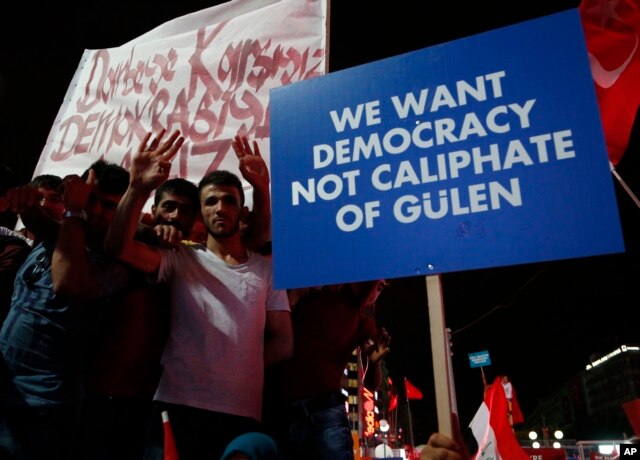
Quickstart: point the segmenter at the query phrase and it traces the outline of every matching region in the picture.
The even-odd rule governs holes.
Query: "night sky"
[[[526,417],[540,399],[558,389],[564,381],[585,368],[590,356],[609,352],[622,343],[638,342],[637,283],[640,278],[640,210],[616,183],[619,208],[627,250],[624,254],[446,274],[441,277],[446,323],[453,333],[453,357],[457,399],[462,423],[467,425],[482,399],[482,384],[479,369],[470,369],[467,354],[488,349],[493,364],[485,369],[489,380],[501,373],[509,373]],[[170,19],[220,3],[188,0],[178,2],[116,1],[105,3],[52,2],[36,6],[21,1],[13,6],[14,12],[4,16],[0,65],[1,161],[12,167],[25,182],[29,180],[83,50],[118,46]],[[542,0],[530,2],[392,2],[386,3],[336,1],[331,6],[330,71],[336,71],[579,6],[579,1]],[[424,277],[395,279],[380,299],[378,321],[392,333],[392,350],[386,362],[391,376],[397,384],[406,376],[426,394],[424,400],[411,402],[416,444],[437,428],[434,401],[425,281]],[[639,194],[638,132],[636,128],[633,140],[618,169],[635,192]]]

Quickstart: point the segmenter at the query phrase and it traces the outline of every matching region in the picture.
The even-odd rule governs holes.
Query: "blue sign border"
[[[271,90],[271,154],[274,280],[278,289],[476,269],[623,252],[624,244],[579,14],[575,9]],[[377,138],[384,151],[379,157],[371,146]],[[463,101],[459,88],[468,88]],[[437,216],[444,205],[448,212]]]

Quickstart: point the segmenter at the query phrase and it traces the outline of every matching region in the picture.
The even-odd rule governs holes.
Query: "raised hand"
[[[388,333],[385,328],[381,328],[377,338],[377,340],[369,339],[364,343],[363,349],[368,358],[371,363],[376,363],[382,360],[382,359],[390,350],[389,344],[390,346],[391,337]]]
[[[96,181],[94,169],[90,169],[88,172],[88,176],[86,182],[76,175],[69,175],[64,178],[61,187],[65,209],[75,211],[81,211],[85,210],[91,193],[94,187]]]
[[[174,131],[168,139],[161,143],[162,139],[166,133],[166,129],[161,129],[157,134],[153,140],[149,143],[152,133],[147,133],[140,145],[137,153],[133,158],[130,170],[130,183],[134,188],[147,191],[151,191],[168,179],[171,168],[171,161],[184,142],[184,137],[180,136],[179,130]]]
[[[257,142],[253,140],[253,150],[246,136],[236,135],[232,143],[233,148],[239,161],[239,169],[243,177],[254,187],[261,187],[268,186],[270,181],[269,172],[265,162],[260,152]]]
[[[37,188],[29,184],[27,184],[7,190],[4,196],[0,198],[0,212],[5,211],[10,211],[16,213],[21,213],[33,207],[38,206],[41,198],[42,198],[41,194]]]
[[[162,247],[173,248],[180,244],[184,237],[181,231],[171,225],[166,225],[160,224],[153,227],[158,241],[158,244]]]

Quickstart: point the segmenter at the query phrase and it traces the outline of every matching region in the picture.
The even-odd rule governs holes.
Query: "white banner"
[[[85,51],[59,111],[33,175],[47,173],[62,176],[83,171],[96,160],[102,158],[129,168],[131,158],[146,132],[166,128],[169,133],[178,128],[187,139],[174,161],[170,177],[182,177],[197,183],[208,171],[226,169],[239,174],[236,158],[230,143],[237,133],[246,134],[257,141],[269,166],[269,90],[273,88],[322,75],[326,72],[327,0],[234,0],[224,4],[176,18],[117,48]]]

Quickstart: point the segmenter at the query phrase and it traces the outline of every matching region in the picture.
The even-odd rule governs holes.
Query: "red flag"
[[[515,390],[512,386],[512,396],[511,405],[512,421],[513,425],[520,424],[524,423],[525,420],[517,399]]]
[[[636,398],[636,399],[628,401],[622,404],[624,411],[628,419],[633,431],[635,436],[640,436],[640,398]]]
[[[407,399],[416,399],[418,400],[423,398],[423,395],[420,389],[419,389],[414,385],[405,377],[404,379],[405,383],[405,387],[406,395]]]
[[[627,147],[637,111],[640,106],[640,23],[640,3],[636,0],[582,0],[579,9],[581,16],[600,112],[609,159],[614,166],[618,164]]]
[[[390,412],[397,408],[398,402],[398,395],[393,395],[390,399],[388,411]]]
[[[162,415],[163,426],[164,432],[164,460],[179,460],[179,457],[172,429],[170,423],[167,411],[163,411],[161,415]]]
[[[477,441],[479,448],[473,459],[476,460],[492,458],[496,460],[530,460],[529,455],[521,448],[509,423],[507,412],[507,401],[500,377],[496,378],[485,393],[484,400],[470,424],[471,429]]]

